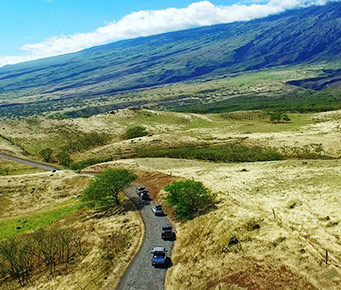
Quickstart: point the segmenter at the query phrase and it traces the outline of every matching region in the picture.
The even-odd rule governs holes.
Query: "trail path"
[[[126,195],[128,196],[137,207],[140,212],[144,222],[145,228],[145,235],[143,243],[138,253],[133,260],[121,280],[118,289],[123,290],[137,289],[142,290],[157,290],[164,289],[165,278],[167,270],[171,265],[171,260],[169,259],[167,266],[160,268],[154,268],[151,264],[151,260],[152,256],[151,252],[154,247],[159,246],[167,248],[167,256],[170,257],[174,241],[163,241],[161,238],[161,229],[162,225],[171,224],[167,216],[155,216],[152,210],[152,206],[155,205],[153,201],[144,201],[136,194],[136,190],[133,186],[125,190]],[[59,170],[56,167],[15,157],[0,154],[0,158],[6,159],[25,164],[46,170]],[[93,176],[96,174],[94,173],[85,173],[86,175]]]
[[[156,246],[166,247],[167,251],[167,256],[169,256],[170,258],[173,245],[173,241],[163,241],[161,238],[161,228],[163,225],[170,224],[167,216],[155,216],[152,210],[152,206],[155,205],[153,201],[147,202],[142,200],[135,192],[135,188],[129,188],[126,192],[127,196],[134,202],[140,211],[145,225],[145,238],[140,250],[132,262],[121,280],[118,289],[123,290],[129,289],[154,290],[164,289],[164,283],[167,270],[171,265],[170,259],[166,267],[160,268],[154,268],[151,264],[151,257],[152,259],[151,250]]]
[[[58,170],[58,168],[54,166],[41,163],[24,159],[16,157],[6,155],[2,154],[0,154],[0,158],[1,158],[17,162],[35,167],[43,169],[49,171],[54,170]]]

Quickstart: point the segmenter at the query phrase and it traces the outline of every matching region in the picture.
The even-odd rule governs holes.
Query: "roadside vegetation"
[[[186,181],[182,181],[174,182],[164,188],[164,189],[167,194],[164,198],[169,207],[175,207],[176,217],[181,220],[187,220],[192,219],[196,216],[200,215],[209,209],[213,207],[214,203],[215,196],[211,193],[209,189],[204,186],[201,182],[188,180]]]
[[[124,189],[130,186],[131,182],[135,180],[137,176],[131,172],[127,170],[121,169],[116,169],[112,168],[104,171],[99,175],[95,176],[93,180],[91,180],[89,187],[84,190],[81,200],[90,208],[103,208],[107,209],[117,205],[121,204],[119,195],[122,191]]]
[[[125,138],[127,139],[131,139],[139,137],[142,137],[148,135],[148,133],[144,127],[140,126],[135,126],[137,127],[132,127],[127,129],[125,133]]]
[[[216,162],[252,162],[261,161],[282,160],[284,157],[278,150],[270,148],[265,148],[258,146],[249,147],[249,146],[238,144],[228,144],[214,147],[199,148],[191,147],[161,149],[154,148],[148,149],[139,149],[137,156],[140,158],[144,158],[151,157],[155,158],[162,157],[186,159],[191,159],[206,160]]]
[[[89,183],[90,177],[78,175],[70,171],[58,171],[54,173],[50,172],[17,176],[0,176],[0,289],[16,289],[20,286],[36,288],[53,289],[57,288],[65,289],[90,287],[95,289],[103,287],[115,288],[129,263],[139,246],[143,231],[142,220],[131,203],[127,200],[122,198],[119,206],[113,207],[109,214],[101,215],[96,211],[90,210],[82,206],[78,198]]]

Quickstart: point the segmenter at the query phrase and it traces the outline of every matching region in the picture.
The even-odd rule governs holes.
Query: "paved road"
[[[9,156],[2,154],[0,154],[0,158],[1,158],[17,162],[21,163],[35,167],[43,169],[49,171],[54,170],[58,170],[58,168],[54,166],[40,163],[27,160],[15,157]]]
[[[145,238],[144,242],[135,258],[130,265],[120,283],[118,289],[123,290],[137,289],[142,290],[155,290],[164,289],[164,284],[166,272],[171,265],[171,261],[170,258],[167,267],[161,268],[155,268],[151,265],[152,251],[153,247],[158,246],[166,247],[168,256],[170,256],[173,245],[173,241],[163,241],[161,238],[161,226],[170,223],[166,216],[159,217],[155,216],[151,209],[154,204],[153,201],[148,202],[142,201],[140,197],[136,195],[135,188],[130,188],[126,190],[127,196],[136,204],[141,213],[145,226]]]
[[[125,290],[135,289],[142,290],[157,290],[164,289],[164,284],[166,272],[171,265],[171,260],[168,261],[167,267],[161,268],[154,268],[151,264],[151,260],[152,256],[151,251],[156,246],[161,246],[167,248],[167,254],[170,258],[173,245],[173,241],[163,241],[161,238],[161,227],[166,224],[171,224],[166,216],[159,217],[155,216],[151,209],[154,204],[153,201],[143,201],[136,193],[134,187],[130,187],[125,192],[128,197],[135,203],[140,212],[144,222],[145,228],[145,239],[138,253],[128,268],[120,282],[118,289]],[[53,170],[58,168],[32,161],[0,154],[0,158],[2,158],[18,162],[46,170]],[[85,173],[86,175],[91,176],[97,175],[94,173]]]

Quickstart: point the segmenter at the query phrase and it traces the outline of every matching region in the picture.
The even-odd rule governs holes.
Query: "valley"
[[[245,289],[341,289],[341,12],[341,2],[329,1],[323,4],[307,2],[264,18],[201,27],[132,39],[122,40],[72,53],[0,67],[0,289],[165,289],[169,290],[188,289],[240,290]],[[264,4],[254,3],[244,6],[256,9]],[[171,237],[168,241],[160,232],[166,230]],[[216,11],[223,9],[202,1]],[[90,36],[79,32],[76,39]],[[68,42],[73,38],[63,35],[62,40]],[[51,8],[58,1],[46,1]]]
[[[18,121],[14,120],[4,120],[2,126],[8,140],[13,143],[1,143],[0,152],[41,161],[40,151],[48,146],[56,152],[66,145],[68,136],[87,136],[94,131],[108,135],[104,144],[70,153],[73,163],[91,159],[95,163],[107,160],[99,164],[84,163],[83,172],[101,172],[107,168],[125,168],[139,175],[139,182],[151,190],[154,201],[163,203],[169,216],[176,225],[177,237],[172,255],[172,266],[167,273],[165,289],[200,289],[232,287],[236,289],[261,288],[270,289],[275,275],[277,288],[288,286],[299,289],[337,289],[340,284],[339,264],[341,259],[339,202],[340,198],[341,111],[303,114],[289,114],[290,122],[271,122],[266,112],[252,111],[202,115],[197,114],[124,109],[111,114],[96,115],[88,118],[53,120],[40,117]],[[77,197],[86,186],[88,178],[66,169],[53,173],[31,173],[15,176],[9,175],[1,177],[1,203],[4,207],[2,221],[5,225],[11,220],[7,227],[23,226],[19,220],[24,216],[30,225],[32,213],[45,221],[37,226],[59,223],[63,225],[72,219],[74,224],[87,229],[100,227],[99,241],[112,230],[106,223],[120,227],[121,221],[137,230],[137,212],[123,210],[110,217],[94,219],[90,211],[77,208],[78,201]],[[199,180],[217,195],[216,208],[188,222],[179,222],[161,198],[165,195],[162,187],[173,180]],[[227,162],[202,160],[194,160],[200,156],[184,155],[182,159],[161,158],[165,151],[188,146],[192,148],[218,148],[227,144],[250,147],[258,146],[265,150],[274,149],[281,154],[280,160],[257,162]],[[128,139],[124,135],[126,130],[137,125],[145,127],[148,132],[146,136]],[[69,278],[82,273],[76,268],[58,280],[58,287],[74,287]],[[155,158],[139,156],[141,148],[148,148],[155,154]],[[228,246],[229,238],[237,236],[239,243],[235,246]],[[50,287],[48,281],[36,277],[36,283]],[[324,259],[325,251],[329,251],[329,261],[326,266]],[[52,219],[44,213],[57,211]],[[130,255],[137,249],[135,245],[125,255]],[[85,256],[79,260],[80,266],[88,260]],[[78,283],[90,283],[87,276]],[[139,236],[136,236],[132,245],[139,243]],[[259,229],[253,230],[254,225],[260,225]],[[100,275],[106,272],[95,272]]]

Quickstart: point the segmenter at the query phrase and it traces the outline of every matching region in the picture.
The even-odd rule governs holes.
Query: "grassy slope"
[[[25,116],[50,112],[67,110],[72,115],[93,114],[121,107],[148,105],[149,98],[139,98],[139,91],[130,92],[138,88],[147,88],[160,85],[190,81],[198,82],[232,76],[237,72],[242,72],[286,65],[292,66],[299,64],[324,63],[325,74],[333,74],[331,70],[333,64],[340,63],[340,13],[341,5],[337,3],[329,3],[323,6],[314,6],[248,22],[242,22],[206,27],[125,41],[89,49],[78,53],[0,68],[0,97],[1,103],[0,116]],[[160,107],[174,108],[176,104],[166,97],[162,96],[163,101],[153,105]],[[176,96],[190,104],[200,105],[200,100],[181,95]],[[227,96],[239,96],[230,92]],[[258,94],[251,89],[248,93]],[[129,90],[129,93],[117,93]],[[341,67],[334,65],[334,70]]]
[[[239,112],[223,115],[217,114],[202,115],[164,112],[123,110],[113,114],[99,115],[88,118],[59,120],[37,119],[17,121],[8,120],[3,123],[7,137],[24,148],[31,154],[31,158],[39,158],[39,151],[49,146],[56,152],[70,140],[74,139],[76,135],[92,132],[102,132],[109,135],[108,143],[103,146],[98,146],[85,151],[72,153],[72,157],[75,161],[90,158],[116,158],[133,156],[139,148],[163,148],[190,145],[215,145],[233,142],[241,142],[246,145],[254,145],[269,146],[294,150],[295,147],[309,146],[313,144],[322,144],[326,154],[332,156],[340,156],[341,148],[339,141],[340,135],[340,111],[315,114],[289,114],[292,122],[275,124],[268,121],[268,116],[261,112]],[[129,140],[123,140],[125,129],[137,125],[145,126],[150,136]],[[0,144],[0,150],[17,155],[16,147],[5,144]]]
[[[188,223],[177,223],[177,240],[172,257],[173,265],[167,275],[166,289],[205,289],[219,287],[226,289],[233,287],[263,289],[283,288],[298,289],[337,289],[340,284],[341,272],[338,266],[341,260],[341,248],[339,243],[341,218],[340,211],[341,169],[339,160],[327,161],[310,161],[306,164],[301,161],[284,161],[238,164],[218,164],[206,162],[169,159],[136,159],[115,162],[106,166],[120,166],[145,171],[158,172],[176,177],[199,180],[219,195],[217,209]],[[228,240],[235,235],[239,241],[239,245],[228,248]],[[329,251],[330,259],[329,264],[325,266],[324,257],[326,249]],[[252,231],[252,226],[260,224],[260,229]],[[276,219],[272,216],[275,209]],[[245,167],[248,172],[242,172]]]
[[[83,255],[77,258],[67,271],[63,268],[59,269],[61,275],[52,280],[47,273],[33,273],[30,288],[57,289],[88,288],[97,289],[102,287],[115,288],[129,263],[139,247],[143,231],[143,224],[139,215],[128,201],[126,201],[127,211],[122,208],[118,208],[115,214],[106,217],[94,219],[93,212],[85,209],[79,209],[79,203],[76,199],[87,185],[91,177],[78,175],[68,171],[59,171],[51,176],[50,172],[0,177],[0,239],[30,232],[39,228],[51,225],[58,225],[62,227],[70,227],[82,231],[83,243]],[[116,240],[117,234],[128,241],[125,246],[117,249]],[[6,289],[17,289],[17,282],[7,280]],[[115,248],[115,254],[113,259],[106,258]],[[0,288],[5,287],[0,277]],[[18,225],[22,229],[17,229]]]
[[[158,172],[174,177],[199,180],[218,194],[217,209],[188,223],[177,223],[177,240],[173,256],[173,267],[169,270],[166,283],[167,289],[235,289],[253,288],[258,289],[288,288],[293,289],[336,289],[340,288],[341,274],[339,267],[341,259],[341,249],[339,244],[341,219],[340,210],[341,171],[340,160],[295,160],[234,164],[223,164],[189,160],[147,158],[124,160],[92,166],[91,170],[102,170],[107,167],[120,166],[139,171],[153,172],[156,177]],[[241,112],[227,115],[206,115],[198,117],[188,114],[189,121],[175,127],[184,135],[191,136],[196,144],[203,142],[226,142],[248,137],[243,143],[264,145],[300,147],[312,143],[322,143],[327,153],[340,157],[340,111],[315,114],[290,114],[293,122],[288,124],[274,124],[267,122],[256,114],[245,113]],[[176,140],[178,131],[174,130],[162,135],[163,139]],[[238,246],[228,247],[228,240],[235,235],[240,242]],[[143,147],[151,146],[150,137],[145,137],[139,141]],[[329,251],[329,264],[325,265],[325,250]],[[254,224],[259,224],[261,229],[251,230]],[[139,117],[138,122],[143,124],[143,119]],[[274,218],[272,209],[276,210]],[[111,144],[104,149],[109,150]]]

